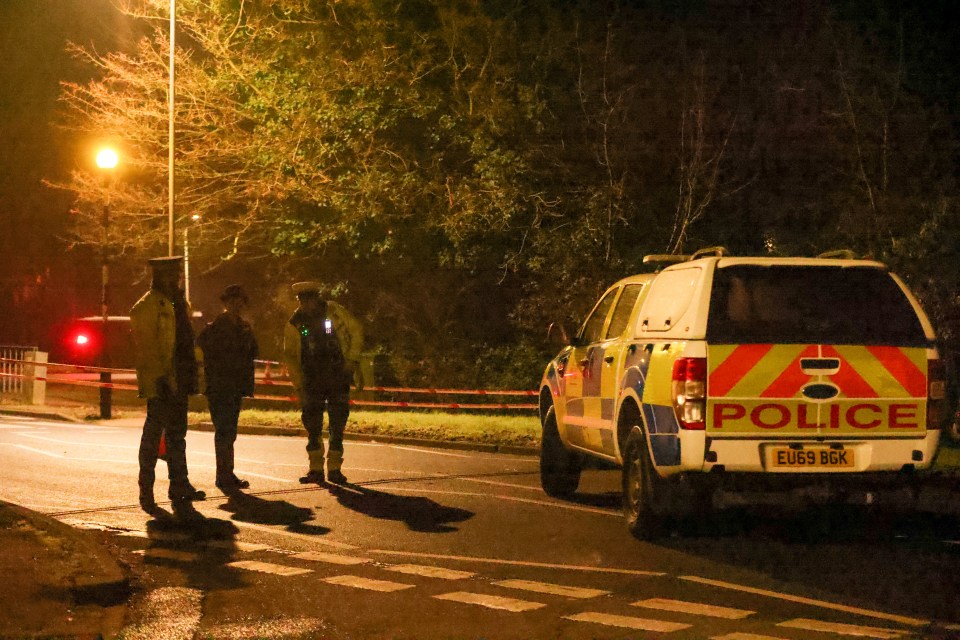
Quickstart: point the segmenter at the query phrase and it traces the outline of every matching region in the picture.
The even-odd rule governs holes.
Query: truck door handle
[[[604,358],[604,362],[608,364],[611,364],[614,360],[615,359],[614,356],[607,356]]]

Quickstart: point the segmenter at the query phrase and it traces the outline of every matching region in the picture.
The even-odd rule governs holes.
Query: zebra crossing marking
[[[590,588],[573,587],[526,580],[513,579],[495,582],[493,584],[507,588],[523,590],[547,594],[564,596],[572,598],[587,599],[609,594],[609,591]]]
[[[668,633],[690,628],[693,625],[682,623],[665,621],[628,616],[608,614],[597,612],[585,612],[578,614],[564,617],[565,619],[578,622],[585,622],[617,627],[639,630]]]
[[[411,564],[403,564],[399,565],[388,565],[384,567],[387,570],[401,573],[448,580],[452,580],[463,579],[472,577],[477,574],[472,572],[456,570],[430,566]]]
[[[293,558],[315,562],[321,562],[342,565],[353,565],[369,563],[371,560],[367,558],[320,552],[302,552],[291,555],[292,559]]]
[[[542,603],[527,601],[499,596],[468,592],[453,592],[444,594],[432,596],[437,599],[481,606],[488,608],[508,611],[517,613],[541,608],[547,606]]]
[[[813,619],[798,618],[780,623],[776,626],[853,636],[876,638],[880,640],[890,640],[904,635],[904,631],[893,629],[827,622]]]
[[[134,552],[140,554],[149,559],[156,559],[171,560],[181,562],[192,562],[197,560],[197,554],[193,552],[170,549],[166,548],[154,547]]]
[[[283,576],[292,576],[312,573],[313,570],[286,566],[271,563],[256,561],[238,561],[229,563],[225,566],[241,569]]]
[[[392,592],[412,588],[416,585],[364,578],[359,576],[347,575],[340,575],[326,578],[323,581],[331,584],[381,592]]]
[[[782,638],[749,633],[736,632],[714,637],[709,640],[786,640]]]
[[[659,598],[653,598],[632,603],[633,606],[704,616],[729,619],[741,619],[755,614],[754,611],[745,610],[701,603]]]

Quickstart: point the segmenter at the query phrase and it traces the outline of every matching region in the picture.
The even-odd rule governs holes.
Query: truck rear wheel
[[[579,484],[582,466],[581,456],[577,453],[567,450],[560,439],[554,407],[550,406],[543,420],[540,454],[540,472],[542,489],[550,496],[561,498],[567,498],[575,492]]]
[[[635,426],[630,431],[623,447],[624,452],[622,473],[623,511],[628,529],[637,538],[647,540],[656,538],[662,534],[664,522],[662,510],[656,508],[657,486],[662,483],[654,470],[644,434],[640,427]]]

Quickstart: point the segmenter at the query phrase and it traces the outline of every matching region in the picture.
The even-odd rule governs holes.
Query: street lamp
[[[183,236],[184,234],[184,288],[185,298],[188,304],[190,303],[190,281],[189,258],[189,233],[191,226],[189,225],[184,228]],[[201,216],[195,213],[190,218],[191,222],[196,223],[200,220]]]
[[[110,199],[110,178],[119,163],[118,153],[112,148],[106,147],[99,150],[96,156],[96,164],[106,177],[107,185],[101,220],[101,303],[102,331],[100,361],[100,366],[105,367],[109,366],[108,349],[108,334],[109,300],[108,296],[109,272],[108,235]],[[110,419],[112,415],[112,397],[110,385],[111,381],[111,375],[109,371],[101,371],[100,376],[100,419]]]

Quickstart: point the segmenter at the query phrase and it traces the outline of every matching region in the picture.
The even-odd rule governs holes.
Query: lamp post
[[[175,59],[175,30],[176,0],[170,0],[169,33],[170,44],[169,51],[169,78],[168,101],[168,202],[169,206],[168,217],[168,256],[174,256],[174,215],[175,191],[174,170],[175,98],[174,63]]]
[[[190,303],[190,281],[189,258],[189,232],[192,226],[188,225],[184,229],[183,235],[184,237],[184,288],[185,298],[188,304]],[[201,217],[199,214],[193,214],[190,218],[191,222],[195,223],[199,221]]]
[[[101,225],[101,312],[102,320],[100,366],[105,367],[109,366],[108,344],[109,296],[108,298],[109,270],[108,235],[110,199],[109,179],[119,162],[119,158],[117,152],[111,148],[103,148],[96,154],[96,165],[107,178],[108,186],[102,212]],[[110,419],[112,415],[112,402],[111,375],[109,371],[100,371],[100,419]]]

